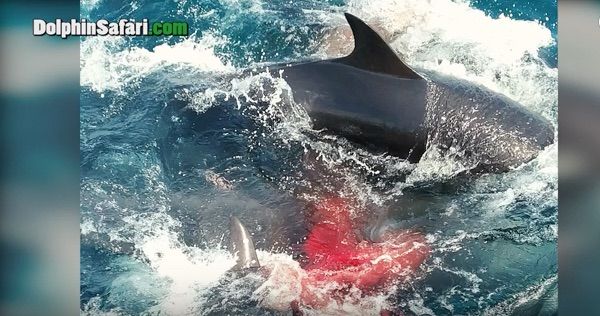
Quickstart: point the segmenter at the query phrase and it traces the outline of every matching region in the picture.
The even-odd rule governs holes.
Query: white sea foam
[[[119,91],[129,85],[136,83],[153,73],[158,73],[168,67],[177,67],[181,69],[189,69],[196,72],[225,72],[233,70],[232,66],[226,61],[217,56],[215,52],[215,47],[224,43],[224,38],[208,34],[199,39],[191,37],[172,45],[165,43],[156,46],[150,50],[138,47],[128,47],[128,39],[123,37],[89,37],[81,42],[80,81],[81,85],[99,93],[107,91]]]
[[[505,94],[546,117],[556,126],[557,122],[557,69],[548,67],[538,56],[538,51],[542,48],[555,44],[550,31],[537,21],[514,20],[506,16],[495,18],[489,17],[479,10],[470,7],[466,1],[435,0],[428,1],[412,0],[383,0],[374,5],[370,1],[354,0],[349,3],[348,10],[370,23],[378,25],[391,37],[391,46],[411,65],[468,80]],[[446,155],[440,155],[432,148],[425,155],[409,178],[407,182],[417,182],[451,177],[473,166],[463,166],[459,160],[454,160]],[[542,155],[546,157],[556,157],[556,147],[553,146]],[[545,168],[551,173],[556,166],[555,161]],[[553,176],[545,180],[553,181]]]
[[[533,302],[537,302],[544,296],[550,294],[554,297],[548,297],[540,308],[543,310],[539,313],[544,315],[544,312],[549,312],[558,307],[556,306],[550,306],[558,304],[558,290],[556,289],[558,279],[558,276],[553,276],[546,279],[540,284],[532,285],[523,291],[512,296],[512,297],[492,308],[485,310],[481,315],[488,316],[495,316],[515,314],[520,308],[525,307],[525,311],[530,311],[526,308]],[[552,290],[553,286],[555,289]]]
[[[505,16],[495,19],[461,1],[439,0],[385,0],[375,3],[365,0],[353,0],[348,6],[349,11],[366,20],[379,20],[393,37],[392,47],[402,54],[409,64],[470,80],[514,98],[547,118],[556,126],[557,78],[556,69],[549,68],[537,56],[538,49],[553,44],[550,31],[535,21],[517,21]],[[182,226],[163,211],[148,217],[126,217],[123,230],[107,232],[115,239],[133,241],[152,270],[138,273],[150,273],[169,282],[154,311],[168,314],[190,314],[203,309],[204,296],[235,262],[224,249],[203,249],[183,244],[178,233]],[[192,37],[175,44],[162,44],[151,49],[128,47],[127,38],[111,37],[89,37],[81,42],[81,85],[99,93],[110,91],[120,92],[150,75],[159,73],[169,67],[179,67],[201,72],[229,72],[235,70],[231,64],[215,53],[215,47],[227,43],[225,39],[214,33],[198,39]],[[274,82],[275,89],[268,96],[270,107],[263,113],[265,125],[275,116],[285,118],[275,129],[287,141],[296,141],[318,152],[322,161],[332,169],[349,162],[369,174],[378,175],[377,165],[386,165],[387,172],[412,171],[407,184],[447,177],[469,168],[455,161],[440,158],[431,151],[417,167],[385,155],[375,156],[346,144],[334,138],[314,140],[301,132],[311,127],[302,110],[290,115],[282,105],[286,87],[278,78],[265,78]],[[557,148],[555,143],[531,163],[505,175],[481,178],[475,185],[475,192],[486,194],[490,185],[504,181],[508,183],[507,188],[497,190],[484,201],[485,216],[498,217],[517,199],[533,200],[551,197],[547,203],[557,205],[556,189],[551,185],[556,183]],[[277,272],[253,294],[267,305],[284,304],[298,294],[292,276],[301,275],[302,270],[290,256],[259,251],[260,262]],[[236,79],[227,87],[219,87],[185,95],[200,114],[212,105],[218,96],[236,98],[240,107],[253,97],[251,90],[256,80],[264,80],[266,75]],[[464,240],[474,238],[477,234],[462,231],[449,238],[435,234],[428,236],[440,252],[456,252],[462,249]],[[360,178],[349,172],[347,179],[358,195],[372,201],[378,198]],[[450,271],[468,280],[476,292],[482,279],[472,272]],[[409,303],[413,311],[433,313],[424,307],[422,298],[416,297]],[[97,227],[88,219],[83,219],[81,230],[83,235],[98,231]],[[368,305],[346,307],[334,306],[331,310],[357,311]],[[384,306],[386,297],[379,296],[372,298],[371,306]],[[389,193],[400,195],[406,184],[402,184]],[[254,10],[262,10],[262,2],[251,1]],[[85,308],[94,310],[97,301],[92,298]],[[122,231],[134,232],[132,237],[125,237]],[[434,265],[446,269],[439,261],[433,260]],[[338,23],[340,19],[332,18],[327,22]],[[113,286],[127,286],[124,282]]]
[[[470,7],[466,1],[434,0],[429,1],[409,0],[386,0],[378,2],[375,7],[370,1],[355,0],[350,2],[348,9],[367,20],[378,21],[389,33],[394,34],[391,46],[403,56],[409,64],[476,82],[492,89],[508,95],[540,112],[556,103],[556,70],[546,66],[538,56],[539,49],[555,44],[550,31],[538,21],[513,20],[505,15],[495,19],[486,15],[481,11]]]
[[[98,6],[98,4],[103,0],[81,0],[80,3],[80,7],[82,15],[83,18],[89,11],[90,11]]]
[[[293,260],[291,256],[280,254],[276,255],[259,252],[260,256],[260,260],[264,267],[269,270],[269,274],[265,282],[254,291],[253,295],[263,306],[274,310],[283,311],[289,310],[291,301],[301,301],[301,292],[308,290],[302,285],[304,279],[307,278],[307,272],[301,268],[298,262]],[[386,293],[381,293],[373,295],[366,295],[356,288],[351,288],[345,296],[344,301],[330,300],[327,305],[316,310],[310,309],[304,309],[305,315],[353,315],[378,314],[383,309],[389,308],[389,303],[387,299],[391,293],[393,293],[392,289]],[[315,297],[325,298],[329,296],[331,291],[340,290],[340,285],[333,282],[323,287],[311,287],[309,290]]]

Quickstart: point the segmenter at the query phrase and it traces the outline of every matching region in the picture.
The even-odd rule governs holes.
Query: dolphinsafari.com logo
[[[136,21],[132,19],[122,19],[117,22],[113,22],[103,19],[96,21],[87,21],[86,19],[65,21],[58,19],[50,22],[40,19],[33,19],[33,36],[58,36],[65,38],[72,36],[188,36],[189,32],[188,22],[149,22],[146,18],[141,21]]]

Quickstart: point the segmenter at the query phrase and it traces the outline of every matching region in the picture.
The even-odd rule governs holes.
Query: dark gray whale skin
[[[417,163],[429,146],[436,146],[443,152],[451,148],[457,149],[475,171],[500,172],[516,167],[533,159],[544,148],[554,142],[554,128],[548,121],[505,96],[470,82],[429,72],[418,73],[402,62],[396,54],[373,29],[353,15],[345,14],[355,37],[355,48],[350,55],[336,59],[272,66],[267,69],[275,76],[282,76],[291,88],[294,101],[305,107],[316,128],[325,129],[371,148],[376,148]]]

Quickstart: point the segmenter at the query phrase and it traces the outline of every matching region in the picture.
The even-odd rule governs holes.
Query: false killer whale
[[[290,86],[293,100],[306,109],[316,129],[324,129],[371,148],[379,149],[417,163],[428,148],[434,146],[443,152],[451,148],[458,150],[474,172],[503,172],[534,159],[540,150],[554,142],[554,128],[548,121],[507,97],[476,84],[428,71],[416,71],[402,61],[378,33],[357,17],[346,12],[345,16],[351,28],[355,42],[354,49],[348,56],[327,60],[271,65],[268,70],[273,76],[281,76]]]
[[[233,216],[230,219],[230,250],[236,258],[236,264],[231,270],[241,270],[260,267],[260,265],[252,238],[250,234],[246,228],[237,217]]]
[[[352,30],[355,42],[354,50],[348,56],[327,60],[272,65],[267,68],[272,75],[282,77],[290,87],[293,100],[304,107],[317,129],[324,129],[369,147],[380,149],[417,163],[431,146],[435,146],[441,150],[458,149],[473,167],[473,172],[503,172],[532,160],[543,149],[554,142],[554,128],[548,121],[507,97],[476,84],[429,71],[417,71],[405,64],[377,33],[359,18],[346,12],[345,16]],[[338,248],[337,238],[347,247],[347,239],[355,237],[350,232],[341,240],[338,232],[339,216],[335,215],[322,223],[317,223],[309,235],[305,245],[307,252],[313,251],[319,267],[315,271],[326,270],[326,275],[316,275],[317,279],[342,277],[369,288],[369,282],[378,282],[401,275],[400,271],[364,266],[359,266],[369,273],[369,278],[349,277],[352,265],[331,268],[319,261],[324,252]],[[358,252],[364,257],[382,252],[399,251],[392,261],[393,265],[403,265],[415,270],[427,256],[428,249],[421,235],[409,233],[395,235],[391,248],[372,243],[356,242],[355,249],[345,249],[344,255]],[[256,269],[260,266],[251,236],[239,219],[232,217],[230,233],[231,247],[237,260],[234,270]],[[310,238],[322,226],[331,224],[332,220],[335,227],[314,238]],[[409,250],[392,248],[403,243],[414,245]],[[322,214],[329,214],[334,207],[328,204]],[[355,257],[342,259],[355,264]]]

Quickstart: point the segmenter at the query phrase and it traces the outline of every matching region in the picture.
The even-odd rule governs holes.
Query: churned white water
[[[200,82],[211,82],[203,89],[180,88],[176,95],[200,115],[224,99],[233,100],[239,109],[252,111],[252,101],[266,101],[268,107],[252,117],[253,122],[270,126],[271,133],[284,144],[294,143],[316,152],[321,165],[340,174],[345,184],[342,194],[355,197],[365,205],[384,205],[420,184],[448,179],[469,167],[429,151],[422,162],[415,165],[389,155],[374,155],[339,138],[315,133],[305,112],[285,98],[290,89],[283,79],[264,74],[243,77],[236,74],[243,71],[219,49],[232,43],[215,30],[170,43],[163,43],[151,48],[131,46],[129,39],[117,37],[89,37],[81,40],[81,88],[100,97],[119,94],[118,111],[138,106],[126,98],[133,90],[142,89],[145,78],[152,77],[159,83],[153,89],[159,90]],[[125,185],[107,178],[85,178],[82,182],[82,239],[94,240],[98,235],[116,253],[124,252],[112,265],[125,271],[111,281],[107,301],[115,306],[108,311],[99,298],[92,298],[82,308],[83,315],[125,315],[136,309],[152,314],[177,315],[203,314],[211,308],[208,298],[235,261],[222,244],[208,247],[184,242],[181,232],[186,224],[173,215],[172,198],[159,159],[153,156],[159,146],[155,144],[136,150],[136,163],[124,155],[107,154],[95,161],[94,168],[116,177],[133,175]],[[517,20],[507,16],[492,18],[463,1],[437,0],[387,0],[377,1],[355,0],[334,11],[308,10],[304,13],[326,22],[325,29],[334,30],[344,23],[340,10],[347,11],[369,21],[375,21],[390,34],[390,44],[408,64],[423,69],[433,70],[477,83],[510,97],[557,125],[557,70],[546,65],[537,50],[554,44],[550,31],[538,22]],[[453,299],[472,299],[483,292],[492,298],[496,290],[485,291],[484,281],[494,268],[491,260],[481,260],[488,268],[460,268],[445,259],[460,257],[467,248],[467,257],[487,251],[478,247],[471,251],[472,243],[491,234],[488,223],[500,223],[506,227],[520,227],[515,231],[502,231],[502,236],[520,245],[536,245],[557,241],[556,214],[547,215],[545,209],[557,207],[557,146],[556,142],[531,162],[505,174],[485,175],[474,180],[467,192],[460,192],[435,221],[439,224],[426,235],[434,250],[420,277],[436,272],[453,275],[463,286],[444,293],[436,301],[453,313]],[[304,272],[289,253],[268,252],[259,251],[261,261],[272,272],[260,287],[252,290],[252,297],[266,306],[281,308],[298,295],[298,278]],[[356,299],[317,311],[306,311],[315,314],[366,314],[387,308],[394,291],[368,297],[356,292]],[[519,301],[540,295],[538,290],[551,280],[526,288],[512,300],[490,309],[492,315],[510,312],[519,306]],[[401,304],[416,313],[435,313],[426,305],[429,288],[419,288]],[[222,5],[238,5],[258,14],[270,14],[261,1],[228,1]],[[93,134],[94,125],[111,120],[114,113],[86,125],[82,137],[83,147],[102,135]],[[407,178],[392,185],[364,180],[365,176],[391,180],[396,174],[408,174]],[[267,80],[273,88],[258,97],[252,90]],[[527,223],[520,222],[519,205],[527,205]],[[310,55],[325,58],[327,42]],[[99,5],[97,1],[89,1],[84,4],[90,10]],[[141,307],[128,307],[128,300],[136,300]],[[227,229],[225,225],[219,239],[226,240]],[[479,300],[480,308],[488,309],[487,301]],[[190,17],[203,16],[196,11],[189,10]],[[285,178],[275,182],[290,187]],[[503,267],[516,268],[503,261]],[[345,50],[352,49],[349,41]]]

